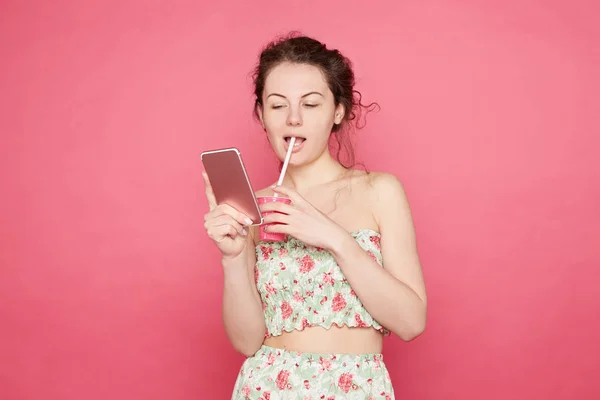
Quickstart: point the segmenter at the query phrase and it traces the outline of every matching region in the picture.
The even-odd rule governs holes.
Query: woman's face
[[[328,147],[328,140],[334,123],[339,124],[343,118],[343,105],[335,106],[333,95],[328,86],[324,76],[317,67],[305,64],[282,63],[272,69],[266,79],[262,98],[264,107],[259,107],[259,116],[275,153],[280,160],[284,159],[287,151],[290,137],[295,136],[296,142],[290,164],[296,166],[311,162],[319,158]]]

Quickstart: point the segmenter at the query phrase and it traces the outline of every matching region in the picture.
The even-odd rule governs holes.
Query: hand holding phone
[[[206,151],[200,155],[205,169],[203,173],[210,210],[205,217],[205,227],[209,236],[214,241],[225,257],[234,257],[240,254],[246,245],[248,230],[248,226],[259,225],[264,220],[239,151],[236,147],[216,150]]]
[[[247,245],[248,226],[252,221],[246,216],[232,207],[226,204],[218,204],[208,177],[206,172],[202,172],[205,184],[205,191],[209,206],[209,211],[205,216],[205,221],[204,226],[209,237],[214,241],[224,258],[234,258],[240,255]]]

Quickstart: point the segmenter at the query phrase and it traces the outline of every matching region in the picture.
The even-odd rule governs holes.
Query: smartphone
[[[263,223],[263,218],[252,186],[242,159],[241,153],[236,147],[206,151],[201,153],[201,159],[205,170],[207,174],[215,196],[217,204],[226,204],[249,217],[255,226]]]

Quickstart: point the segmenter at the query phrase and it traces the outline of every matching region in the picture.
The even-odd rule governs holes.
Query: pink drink
[[[259,226],[260,240],[263,241],[285,241],[287,235],[283,233],[277,233],[269,232],[264,230],[265,226],[273,225],[271,224],[263,224]],[[263,196],[261,197],[257,197],[257,201],[259,205],[274,202],[280,202],[284,203],[289,204],[291,203],[291,199],[285,197]],[[273,213],[271,212],[263,212],[263,216]]]

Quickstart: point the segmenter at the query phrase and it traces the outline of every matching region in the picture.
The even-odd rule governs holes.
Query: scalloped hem
[[[271,331],[267,330],[265,334],[265,338],[281,336],[284,333],[289,333],[295,331],[301,332],[307,327],[320,327],[326,330],[330,330],[334,326],[337,328],[341,328],[345,327],[352,328],[371,328],[383,334],[383,336],[390,336],[391,332],[387,329],[383,327],[376,327],[372,325],[362,326],[355,324],[331,322],[330,324],[325,324],[321,323],[304,326],[287,326],[277,330],[278,331]]]

